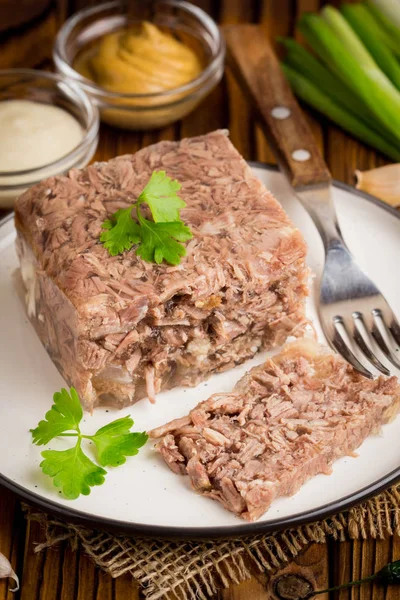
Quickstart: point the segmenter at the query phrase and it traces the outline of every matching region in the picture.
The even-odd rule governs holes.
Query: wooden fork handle
[[[225,26],[224,33],[227,45],[227,61],[239,83],[255,109],[261,125],[281,167],[285,172],[293,188],[301,188],[314,184],[330,182],[331,178],[329,171],[318,149],[311,130],[306,121],[297,102],[294,97],[281,69],[277,58],[268,40],[267,33],[260,26],[247,24]]]

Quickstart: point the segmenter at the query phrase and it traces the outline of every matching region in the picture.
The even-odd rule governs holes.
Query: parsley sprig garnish
[[[176,265],[180,263],[181,257],[186,254],[186,250],[182,243],[192,238],[191,230],[180,220],[180,210],[187,205],[177,194],[181,186],[179,182],[168,177],[164,171],[153,171],[149,181],[135,203],[125,209],[120,209],[102,224],[104,230],[100,236],[100,240],[112,256],[122,253],[126,250],[130,250],[134,244],[138,244],[136,254],[146,261],[160,264],[164,259],[168,264]],[[147,203],[154,221],[144,218],[140,206]]]
[[[64,451],[46,450],[41,453],[43,460],[40,465],[43,472],[53,478],[54,485],[62,490],[63,494],[69,499],[75,499],[81,494],[86,495],[90,494],[91,487],[104,484],[107,472],[103,467],[116,467],[126,463],[126,457],[136,455],[141,447],[147,442],[148,436],[145,432],[139,433],[129,431],[135,422],[128,416],[118,419],[102,427],[93,435],[86,435],[81,433],[80,426],[83,416],[83,412],[79,397],[75,389],[71,388],[69,392],[63,388],[60,392],[56,392],[53,397],[54,404],[35,429],[31,430],[34,444],[39,445],[46,445],[56,437],[76,437],[76,443],[74,447]],[[82,440],[90,440],[96,448],[97,464],[87,456],[82,448]]]

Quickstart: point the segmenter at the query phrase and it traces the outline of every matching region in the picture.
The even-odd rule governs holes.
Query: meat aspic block
[[[64,378],[77,389],[87,409],[103,404],[124,407],[147,395],[152,400],[158,391],[178,385],[195,385],[213,372],[228,369],[252,356],[261,348],[270,348],[283,342],[289,334],[299,334],[305,322],[304,302],[307,291],[306,247],[303,238],[275,199],[255,176],[222,130],[178,142],[164,141],[127,155],[48,179],[29,189],[16,202],[17,247],[27,294],[28,312],[39,336]],[[149,264],[137,256],[134,249],[112,257],[99,240],[103,222],[118,209],[125,208],[134,202],[155,170],[163,170],[182,185],[179,195],[188,204],[181,212],[181,219],[192,229],[193,237],[186,245],[187,254],[177,266]]]
[[[156,447],[170,468],[177,473],[188,475],[194,490],[223,504],[225,508],[250,521],[256,520],[267,511],[273,500],[281,496],[291,496],[309,479],[320,473],[329,474],[333,462],[340,457],[351,454],[370,434],[377,433],[382,425],[394,418],[400,407],[400,385],[395,377],[369,380],[360,375],[338,355],[310,340],[303,339],[288,344],[281,353],[248,372],[237,384],[232,393],[215,394],[192,410],[189,415],[150,432],[152,438],[162,438]]]

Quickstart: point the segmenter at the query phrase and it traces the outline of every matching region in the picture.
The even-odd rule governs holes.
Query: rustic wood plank
[[[221,82],[211,93],[196,109],[193,113],[181,121],[179,125],[179,137],[181,138],[205,134],[216,129],[223,128],[227,128],[229,125],[225,107],[227,103],[225,82]]]
[[[12,36],[16,32],[27,29],[35,24],[43,18],[44,14],[52,8],[52,0],[24,0],[19,3],[18,12],[16,9],[15,2],[11,1],[3,0],[0,3],[0,34],[3,36]]]
[[[230,588],[221,592],[218,596],[218,600],[243,600],[247,599],[256,600],[272,600],[271,596],[263,584],[254,577],[253,578],[240,584],[231,586]]]
[[[395,536],[389,540],[391,547],[391,554],[390,561],[395,561],[400,560],[400,536]],[[386,595],[384,596],[385,600],[399,600],[399,586],[393,586],[388,587],[384,590]]]
[[[14,515],[16,504],[16,500],[13,495],[3,488],[0,488],[0,539],[0,550],[5,557],[11,562],[15,572],[17,568],[15,558],[12,554],[13,540],[13,527]],[[10,580],[0,580],[0,599],[7,598],[7,592],[10,585]]]
[[[61,25],[70,15],[71,9],[70,4],[68,0],[56,0],[55,5],[56,3],[56,11],[58,22]]]
[[[222,0],[220,14],[220,22],[224,24],[250,22],[254,22],[257,12],[258,12],[255,0],[247,0],[244,2],[241,0]]]
[[[292,34],[293,30],[294,17],[293,10],[293,4],[292,0],[280,0],[277,2],[274,0],[261,0],[260,6],[258,22],[263,25],[275,49],[279,47],[276,39],[280,36],[287,36]],[[300,4],[301,0],[297,0],[296,4]]]
[[[92,6],[98,3],[96,0],[63,0],[68,9],[69,14],[72,14],[87,7]]]
[[[358,540],[332,544],[333,563],[332,567],[333,579],[330,585],[340,585],[357,579],[366,577],[376,572],[388,563],[400,559],[400,539],[397,535],[381,540]],[[360,586],[342,590],[337,593],[335,600],[397,600],[399,596],[399,589],[397,585],[387,586],[378,583],[367,583]]]
[[[43,553],[34,553],[34,542],[41,541],[42,532],[38,523],[32,522],[28,522],[26,532],[23,571],[21,578],[21,589],[20,600],[40,600],[40,592],[43,579],[43,572],[46,555]]]
[[[320,8],[322,4],[321,0],[296,0],[295,16],[294,14],[292,33],[295,38],[301,43],[306,42],[304,37],[299,30],[296,25],[298,20],[302,14],[309,12],[317,12]]]
[[[94,597],[97,600],[113,600],[114,596],[113,581],[109,574],[107,574],[99,570],[96,574],[96,593]]]
[[[60,596],[60,600],[69,600],[77,597],[78,576],[80,565],[80,554],[69,547],[69,545],[64,543],[64,547],[62,567],[62,578]]]
[[[290,595],[287,590],[290,590],[295,598],[296,594],[292,592],[297,589],[299,598],[304,597],[303,591],[308,590],[321,590],[329,587],[329,565],[328,544],[312,544],[289,564],[271,577],[268,583],[267,589],[271,598],[279,598],[279,591],[287,593],[280,596]],[[322,600],[328,600],[328,594],[322,594],[318,597]]]
[[[78,581],[76,595],[76,600],[96,600],[97,587],[99,579],[99,570],[88,556],[83,553],[80,553],[79,560]]]
[[[111,156],[136,153],[142,146],[142,139],[143,135],[141,132],[125,131],[120,130],[116,132],[111,129],[110,134],[114,140],[116,144],[116,153],[113,155],[107,154],[107,161]]]
[[[179,139],[179,123],[174,123],[162,129],[155,130],[147,132],[143,132],[139,141],[140,147],[145,147],[152,144],[165,140],[167,141]]]
[[[388,537],[387,539],[383,540],[377,540],[376,542],[369,540],[366,542],[366,546],[368,546],[374,550],[374,564],[372,572],[377,572],[392,560],[391,556],[392,546],[392,539]],[[385,586],[373,586],[373,595],[372,600],[385,600]]]
[[[352,580],[352,565],[353,551],[352,553],[353,542],[349,541],[333,544],[332,550],[333,564],[331,585],[341,585]],[[337,592],[335,600],[350,600],[350,591],[346,589]]]
[[[59,598],[61,593],[62,585],[63,546],[57,546],[48,550],[44,554],[44,562],[43,566],[42,579],[39,596],[40,600],[55,600]],[[33,540],[31,540],[31,545],[33,546]]]
[[[21,600],[139,600],[140,596],[138,587],[128,573],[117,580],[113,580],[110,576],[96,567],[91,559],[81,550],[73,551],[67,541],[63,542],[54,547],[37,554],[34,552],[35,544],[45,540],[40,526],[36,523],[30,523],[26,539],[24,574],[22,581],[22,587]],[[7,600],[14,596],[3,596]]]
[[[20,578],[23,568],[23,553],[26,524],[20,506],[19,502],[15,495],[0,486],[0,550],[8,559],[11,563],[14,570]],[[1,600],[8,600],[15,599],[15,595],[8,589],[14,586],[11,580],[0,580],[0,596]]]
[[[252,112],[246,100],[242,91],[233,75],[227,70],[226,78],[228,93],[228,126],[232,142],[246,159],[255,159],[255,151],[254,132],[252,127],[253,119]],[[252,2],[241,2],[241,0],[221,0],[220,23],[225,25],[242,22],[249,22],[253,20],[254,14],[254,6]]]
[[[114,600],[138,600],[143,597],[139,592],[139,587],[134,581],[130,574],[126,574],[114,580]]]
[[[101,141],[94,156],[94,160],[101,161],[109,160],[112,157],[125,154],[131,154],[136,152],[141,148],[157,142],[161,140],[171,140],[179,138],[179,125],[173,124],[162,129],[146,131],[147,132],[135,131],[131,131],[114,128],[102,123],[100,133]]]
[[[352,572],[351,579],[355,580],[360,579],[368,566],[364,564],[364,546],[362,540],[355,540],[352,546],[353,555]],[[364,586],[356,587],[351,591],[354,599],[360,600],[361,595],[370,594],[371,592],[371,587],[369,584]],[[368,575],[371,574],[371,569],[368,573]]]
[[[258,124],[255,124],[255,144],[256,148],[255,153],[255,160],[263,162],[263,163],[276,164],[276,159],[274,154],[270,146],[267,141],[263,132],[261,128]]]
[[[359,552],[359,576],[363,578],[368,576],[372,574],[375,570],[375,556],[376,550],[374,541],[370,543],[361,542],[361,548]],[[360,587],[359,592],[359,596],[360,600],[370,600],[372,596],[373,586],[364,585]]]
[[[245,159],[250,160],[255,159],[254,142],[254,133],[251,126],[253,119],[248,104],[240,87],[233,75],[227,70],[226,77],[228,92],[228,113],[229,117],[228,126],[230,137],[232,142]]]
[[[373,150],[365,146],[335,126],[331,125],[327,131],[325,148],[327,160],[331,167],[332,177],[349,184],[354,185],[354,173],[355,169],[365,170],[380,166],[390,162]]]
[[[57,31],[57,18],[56,11],[53,10],[41,19],[34,22],[32,28],[23,28],[19,34],[17,31],[0,43],[0,68],[8,68],[35,67],[40,66],[42,62],[51,58],[54,39]]]
[[[299,598],[304,597],[304,590],[323,589],[329,586],[329,568],[328,545],[324,544],[312,544],[303,552],[287,565],[275,573],[270,577],[266,574],[255,574],[253,578],[238,585],[231,586],[228,590],[222,591],[219,596],[221,600],[244,600],[248,598],[255,600],[279,600],[279,591],[284,595],[296,600],[296,590]],[[328,600],[328,594],[318,596],[323,600]]]
[[[191,3],[201,8],[216,19],[218,18],[219,3],[214,0],[191,0]],[[69,14],[71,14],[86,7],[91,6],[99,3],[95,0],[70,0],[69,3]],[[68,0],[64,0],[67,4]]]

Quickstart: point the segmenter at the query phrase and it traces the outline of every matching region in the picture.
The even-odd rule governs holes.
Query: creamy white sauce
[[[52,105],[26,100],[9,100],[0,102],[0,171],[18,171],[42,167],[65,156],[79,144],[83,136],[82,128],[78,121],[70,114],[61,108]]]

